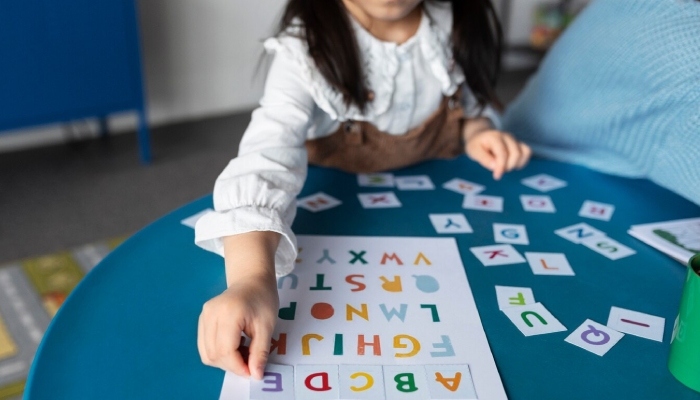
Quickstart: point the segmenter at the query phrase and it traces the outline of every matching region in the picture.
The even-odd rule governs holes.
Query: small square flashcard
[[[339,365],[340,398],[345,399],[354,399],[366,400],[383,399],[385,394],[384,383],[383,367],[379,365]]]
[[[507,308],[521,306],[536,303],[532,289],[527,287],[496,286],[495,286],[498,305],[500,310]]]
[[[591,237],[580,241],[584,246],[612,260],[616,260],[636,254],[636,251],[608,237]]]
[[[474,400],[478,399],[468,364],[456,365],[425,365],[426,376],[431,399],[447,399]]]
[[[370,174],[357,174],[358,181],[358,185],[364,187],[394,187],[394,175],[390,173],[374,173]]]
[[[295,386],[296,399],[320,400],[333,399],[338,399],[340,395],[340,391],[338,386],[339,380],[339,370],[338,365],[297,365],[295,371]]]
[[[429,214],[429,217],[437,233],[451,234],[452,233],[472,233],[473,229],[464,215],[458,213],[456,214]]]
[[[442,186],[444,188],[464,195],[475,194],[482,192],[485,188],[484,186],[477,183],[472,182],[459,178],[454,178],[444,183]]]
[[[403,176],[394,178],[396,186],[399,190],[434,190],[435,186],[429,176],[425,175],[419,175],[417,176]]]
[[[529,336],[545,334],[563,331],[566,331],[566,327],[561,324],[541,303],[536,303],[515,307],[505,308],[502,311],[511,321],[525,336]]]
[[[544,195],[521,195],[520,198],[523,209],[528,212],[556,213],[556,210],[554,204],[550,196]]]
[[[546,174],[540,174],[524,179],[520,182],[524,185],[543,192],[548,192],[560,188],[567,186],[567,182]]]
[[[605,237],[606,235],[604,232],[600,231],[585,223],[580,223],[573,225],[569,226],[555,230],[555,234],[576,244],[580,244],[584,240],[594,237]]]
[[[625,335],[597,322],[588,319],[567,337],[565,341],[599,356],[603,356]]]
[[[322,192],[317,193],[297,200],[297,206],[312,212],[316,212],[326,210],[337,206],[343,203],[339,200],[334,198],[333,197]]]
[[[383,367],[384,373],[384,385],[387,400],[420,399],[425,399],[430,398],[426,376],[425,367],[418,365],[387,365]]]
[[[382,192],[378,193],[363,193],[357,194],[361,204],[364,208],[392,208],[401,207],[402,205],[396,195],[392,192]]]
[[[605,221],[609,221],[612,217],[615,208],[613,205],[586,200],[582,205],[578,215],[583,217],[601,220]]]
[[[494,245],[474,247],[470,248],[470,250],[484,266],[491,266],[515,264],[527,262],[515,249],[512,245],[505,244],[503,245]]]
[[[525,225],[511,224],[493,223],[494,237],[494,241],[497,243],[506,243],[513,244],[528,245],[529,241]]]
[[[265,370],[262,380],[250,380],[250,400],[282,400],[294,398],[294,367],[289,365],[267,364]]]
[[[607,323],[607,326],[615,330],[640,337],[660,342],[663,341],[665,318],[613,306],[611,309]]]
[[[197,221],[202,217],[207,214],[213,212],[214,212],[214,210],[210,208],[201,211],[189,217],[182,220],[181,219],[181,224],[194,229]]]
[[[566,257],[563,253],[526,252],[525,255],[534,275],[553,275],[574,276],[575,274]]]
[[[463,202],[462,207],[466,209],[495,212],[503,212],[503,198],[498,196],[476,195],[465,195]]]

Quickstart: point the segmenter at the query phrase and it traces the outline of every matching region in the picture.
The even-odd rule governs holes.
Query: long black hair
[[[342,95],[347,106],[353,104],[364,111],[369,100],[370,89],[364,79],[358,45],[351,26],[350,18],[341,0],[289,0],[280,21],[277,34],[284,32],[290,27],[301,21],[299,37],[307,43],[309,55],[324,78]],[[454,61],[462,68],[468,85],[481,107],[489,103],[500,105],[495,92],[495,85],[500,66],[500,57],[503,38],[501,26],[493,6],[490,0],[423,0],[427,1],[447,1],[451,3],[453,12],[453,24],[451,38]]]

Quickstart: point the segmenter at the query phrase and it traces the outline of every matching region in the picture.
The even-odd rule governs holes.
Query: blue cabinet
[[[0,131],[92,117],[105,118],[108,114],[133,110],[139,115],[138,135],[141,160],[147,163],[151,160],[149,135],[146,119],[139,36],[135,0],[0,0]]]

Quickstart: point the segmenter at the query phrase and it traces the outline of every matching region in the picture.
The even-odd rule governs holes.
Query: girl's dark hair
[[[289,0],[280,21],[277,35],[300,22],[299,37],[307,43],[309,54],[323,77],[337,90],[341,93],[346,105],[354,104],[364,111],[369,100],[368,96],[370,89],[364,79],[359,49],[354,35],[349,16],[341,0]],[[423,0],[427,1],[446,1],[451,3],[453,12],[453,25],[451,38],[455,62],[460,65],[465,75],[466,81],[481,107],[491,103],[500,105],[495,92],[495,85],[500,66],[500,60],[502,41],[502,30],[493,6],[490,0]]]

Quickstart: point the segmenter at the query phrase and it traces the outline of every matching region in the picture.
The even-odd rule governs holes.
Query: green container
[[[700,392],[700,253],[695,255],[689,260],[687,277],[684,287],[678,316],[676,320],[672,337],[668,364],[670,372],[682,383],[693,390]]]

